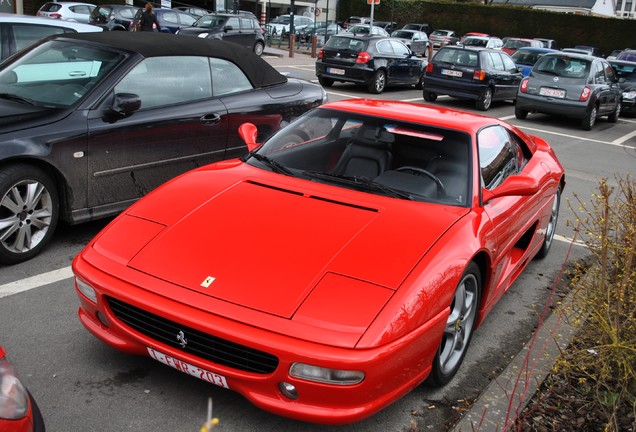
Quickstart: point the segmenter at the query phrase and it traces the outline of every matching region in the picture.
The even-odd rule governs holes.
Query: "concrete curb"
[[[505,370],[496,378],[492,381],[478,399],[451,430],[456,432],[495,431],[504,431],[511,428],[519,414],[523,411],[542,383],[551,371],[553,364],[560,354],[570,343],[576,331],[576,327],[570,324],[568,317],[573,309],[573,300],[574,294],[570,293],[564,300],[562,304],[551,313],[547,320],[540,324],[533,337],[515,357]]]

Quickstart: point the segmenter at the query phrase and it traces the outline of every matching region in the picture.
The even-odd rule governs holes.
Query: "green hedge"
[[[636,50],[636,19],[605,18],[541,11],[523,7],[491,5],[485,5],[477,3],[466,3],[414,0],[381,0],[381,4],[374,7],[374,20],[393,20],[402,25],[408,22],[428,23],[435,29],[451,29],[461,34],[472,31],[482,32],[502,37],[506,36],[535,38],[539,37],[557,40],[559,47],[572,47],[576,45],[588,45],[597,47],[606,55],[615,49],[631,48]],[[370,16],[370,6],[363,0],[340,0],[338,4],[337,15],[341,22],[350,16]]]

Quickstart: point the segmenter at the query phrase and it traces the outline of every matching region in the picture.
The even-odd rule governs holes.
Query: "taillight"
[[[527,91],[529,80],[530,79],[526,78],[524,79],[523,79],[520,85],[520,91],[523,93],[527,93]]]
[[[586,86],[581,93],[580,98],[579,96],[579,101],[583,102],[587,101],[591,93],[591,89],[590,88]]]
[[[62,15],[60,14],[53,13],[55,14],[51,14],[50,13],[49,18],[60,19],[62,18]]]
[[[485,79],[486,75],[486,71],[484,70],[475,70],[475,71],[473,75],[473,79],[476,80],[482,81]]]
[[[426,67],[426,73],[432,73],[433,71],[433,64],[429,62]]]
[[[357,57],[356,62],[356,64],[364,64],[368,62],[371,58],[371,56],[366,52],[360,52]]]
[[[323,58],[324,50],[325,49],[321,49],[318,53],[317,57],[320,61]]]

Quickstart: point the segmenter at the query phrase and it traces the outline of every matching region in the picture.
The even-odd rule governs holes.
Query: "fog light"
[[[104,326],[108,328],[109,327],[109,323],[105,316],[100,312],[98,311],[97,310],[96,315],[99,320]]]
[[[365,377],[364,372],[360,371],[342,370],[326,368],[317,366],[300,363],[293,363],[288,374],[296,378],[317,382],[339,385],[354,385],[363,381]]]
[[[297,390],[294,385],[291,384],[286,382],[280,382],[278,385],[279,391],[286,397],[292,400],[294,400],[298,398],[298,394]]]
[[[97,303],[97,298],[95,290],[88,284],[79,278],[77,276],[75,279],[75,283],[78,290],[86,297],[95,303]]]

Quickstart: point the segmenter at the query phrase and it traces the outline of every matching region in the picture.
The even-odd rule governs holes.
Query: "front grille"
[[[244,371],[263,374],[272,373],[278,367],[278,358],[273,355],[232,342],[188,327],[169,320],[113,298],[108,297],[107,301],[111,309],[117,318],[135,330],[157,341],[179,350],[216,363]],[[183,349],[177,339],[177,335],[182,330],[187,340],[187,345]]]

